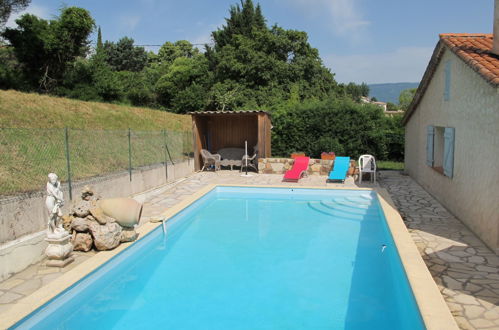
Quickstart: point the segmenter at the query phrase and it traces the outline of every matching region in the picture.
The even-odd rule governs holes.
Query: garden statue
[[[47,189],[46,206],[48,210],[48,219],[47,238],[61,238],[66,236],[70,234],[62,227],[62,213],[61,208],[64,204],[63,193],[61,190],[61,184],[58,177],[55,173],[49,173],[48,176],[49,180],[47,183]]]
[[[47,237],[45,240],[48,244],[45,253],[48,257],[47,266],[56,267],[63,267],[73,261],[75,259],[70,255],[73,250],[73,246],[70,240],[72,236],[62,227],[62,212],[61,208],[64,204],[63,193],[61,189],[61,184],[58,177],[55,173],[48,174],[46,205],[48,212],[48,220]]]

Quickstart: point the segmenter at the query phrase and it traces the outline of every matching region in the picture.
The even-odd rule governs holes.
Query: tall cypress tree
[[[101,31],[101,27],[99,25],[98,29],[97,44],[97,51],[99,51],[103,48],[102,35]]]

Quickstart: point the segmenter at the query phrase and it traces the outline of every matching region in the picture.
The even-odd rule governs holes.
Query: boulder
[[[122,243],[127,242],[131,242],[136,240],[138,236],[138,233],[132,228],[125,228],[127,227],[123,228],[122,229],[120,242]]]
[[[76,233],[73,238],[73,250],[75,251],[79,251],[88,252],[92,247],[93,241],[92,236],[88,233]]]
[[[71,224],[71,228],[77,232],[88,232],[89,228],[88,224],[88,220],[85,218],[74,218],[74,219]]]
[[[73,215],[77,217],[84,218],[90,214],[90,209],[94,207],[95,207],[95,203],[96,202],[92,201],[81,200],[76,203],[71,207],[70,211],[70,215]]]
[[[89,229],[91,233],[94,240],[94,244],[97,250],[108,250],[112,249],[116,247],[120,244],[122,228],[115,222],[109,222],[104,225],[101,225],[95,222],[89,222]]]
[[[107,223],[112,223],[116,222],[116,220],[106,215],[100,207],[95,207],[91,209],[90,210],[91,216],[98,222],[103,225]]]

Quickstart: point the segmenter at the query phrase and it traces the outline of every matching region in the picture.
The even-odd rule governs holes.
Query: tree
[[[173,43],[169,42],[165,42],[161,47],[158,52],[156,60],[157,62],[171,64],[176,59],[182,57],[190,58],[196,56],[200,54],[199,50],[196,48],[189,42],[185,40],[180,40]]]
[[[157,82],[155,88],[159,103],[166,108],[178,113],[185,113],[191,111],[197,111],[204,108],[207,102],[208,96],[207,88],[210,82],[210,76],[206,59],[202,56],[197,56],[192,58],[182,57],[177,58],[168,68],[167,73],[162,76]]]
[[[360,92],[362,96],[367,97],[368,97],[369,93],[370,89],[369,91],[369,87],[366,83],[362,82],[364,83],[361,83],[360,87],[358,88],[360,88]]]
[[[20,70],[20,66],[15,56],[14,51],[11,47],[6,47],[0,40],[0,89],[24,89],[22,71]]]
[[[45,91],[51,91],[62,78],[68,65],[78,57],[84,56],[88,51],[88,37],[94,28],[94,21],[87,10],[75,7],[62,8],[60,16],[56,19],[49,21],[27,14],[16,20],[18,28],[14,29],[7,28],[2,35],[14,47],[14,51],[18,60],[22,65],[24,73],[31,85]]]
[[[224,83],[217,83],[212,87],[211,92],[211,101],[212,105],[217,111],[221,111],[232,110],[237,106],[241,95],[240,95],[237,84],[227,81]]]
[[[408,108],[417,90],[417,88],[413,88],[411,89],[406,89],[401,92],[399,96],[399,105],[401,109],[401,110],[406,111]]]
[[[226,23],[223,27],[212,33],[212,37],[215,43],[213,47],[207,47],[205,53],[210,69],[213,73],[216,90],[212,91],[212,95],[220,94],[221,87],[230,85],[229,90],[237,90],[237,94],[245,98],[236,97],[242,102],[231,102],[234,107],[261,107],[285,101],[290,98],[292,87],[294,95],[299,95],[300,100],[312,98],[322,98],[333,94],[337,85],[331,72],[323,66],[317,49],[310,46],[307,34],[301,31],[287,30],[277,26],[267,27],[259,5],[255,7],[251,0],[245,0],[239,5],[231,6]],[[212,102],[211,107],[219,107],[216,102]]]
[[[96,47],[97,51],[101,50],[103,48],[102,35],[101,31],[101,27],[99,25],[98,30],[98,34]]]
[[[4,26],[8,20],[11,14],[14,13],[21,11],[28,7],[29,3],[30,5],[31,0],[1,0],[0,3],[0,27]]]
[[[346,85],[341,86],[344,90],[344,94],[349,96],[358,102],[361,100],[361,97],[368,97],[369,93],[369,88],[367,84],[363,83],[359,85],[356,84],[352,82],[351,82]],[[376,98],[371,99],[372,100]]]
[[[395,104],[391,102],[387,102],[387,111],[397,111],[399,110],[397,106],[396,104],[395,106]]]
[[[116,71],[129,71],[138,72],[143,70],[146,65],[148,60],[148,56],[144,48],[134,46],[134,40],[127,37],[122,37],[117,43],[106,41],[103,48],[106,54],[106,62]]]

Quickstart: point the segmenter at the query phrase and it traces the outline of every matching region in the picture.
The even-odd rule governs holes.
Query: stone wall
[[[451,212],[470,228],[492,249],[499,254],[499,171],[496,166],[499,162],[499,113],[498,109],[499,99],[499,89],[491,85],[447,48],[420,103],[405,127],[405,168],[407,173]],[[428,125],[455,128],[454,171],[452,179],[426,164],[426,151],[427,129]],[[451,61],[450,100],[444,100],[445,78],[444,66],[447,61]]]
[[[268,174],[284,174],[288,170],[292,168],[295,159],[287,158],[260,158],[258,163],[258,167],[259,173]],[[330,172],[332,168],[334,161],[332,160],[310,159],[307,175],[320,175],[327,176]],[[351,169],[349,175],[351,175],[355,166],[355,161],[353,159],[350,164]]]
[[[22,270],[31,264],[40,261],[44,256],[43,252],[48,244],[44,241],[47,218],[45,202],[45,191],[40,191],[27,194],[22,194],[0,199],[0,281],[8,278],[11,274]],[[130,181],[129,175],[126,171],[91,179],[79,181],[73,184],[73,197],[75,201],[79,199],[82,191],[86,185],[90,186],[104,198],[125,197],[140,193],[179,179],[189,175],[194,172],[194,161],[191,159],[174,164],[167,164],[168,180],[164,165],[151,166],[137,169],[132,172],[132,181]],[[71,204],[67,185],[63,184],[63,191],[66,202],[63,208],[63,213],[67,215]]]

